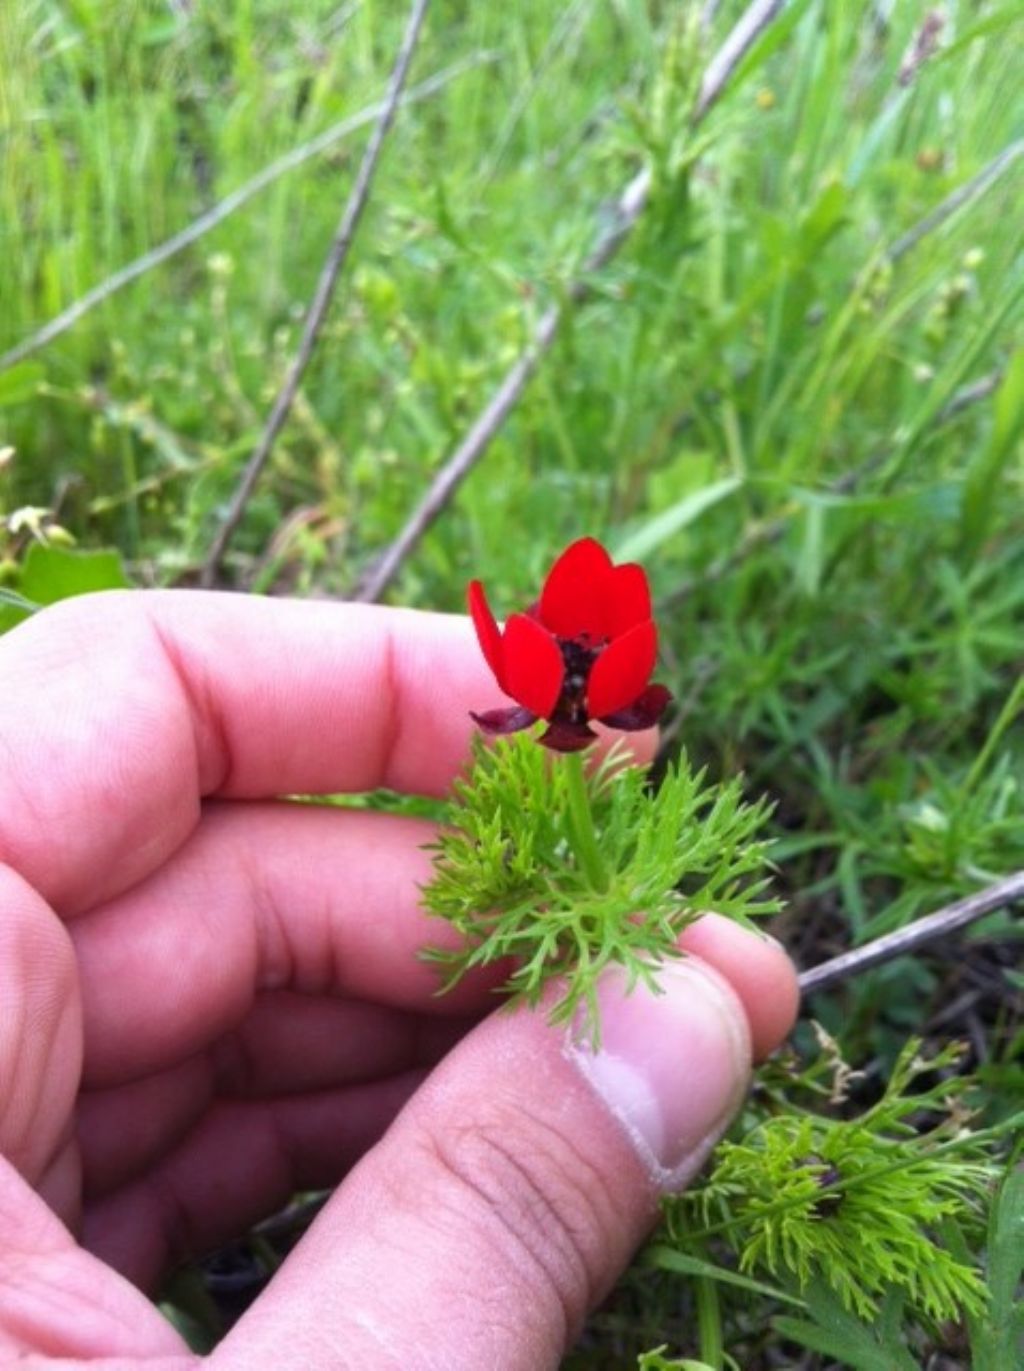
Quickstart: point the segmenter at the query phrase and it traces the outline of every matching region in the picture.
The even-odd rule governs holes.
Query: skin
[[[194,1368],[199,1362],[144,1296],[175,1261],[228,1241],[302,1188],[342,1184],[318,1222],[253,1308],[209,1360],[212,1367],[553,1367],[589,1309],[611,1285],[654,1220],[657,1189],[617,1123],[567,1063],[542,1015],[493,1013],[493,980],[480,976],[438,1000],[435,975],[415,954],[446,935],[418,909],[417,888],[429,873],[428,824],[374,813],[288,804],[275,796],[387,788],[441,795],[465,761],[472,727],[467,711],[498,701],[467,620],[405,611],[176,592],[87,596],[44,612],[0,640],[0,1355],[27,1367]],[[709,915],[685,935],[688,949],[732,986],[757,1056],[771,1051],[790,1029],[797,1001],[792,969],[778,946]],[[543,1101],[511,1093],[532,1072],[550,1079]],[[633,735],[638,761],[653,755],[654,735]],[[512,1154],[486,1139],[517,1140]]]

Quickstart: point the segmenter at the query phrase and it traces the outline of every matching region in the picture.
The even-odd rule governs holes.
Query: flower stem
[[[604,862],[598,845],[584,769],[582,753],[568,753],[564,759],[565,775],[567,780],[568,820],[570,842],[576,857],[591,886],[599,892],[607,891],[609,882]]]

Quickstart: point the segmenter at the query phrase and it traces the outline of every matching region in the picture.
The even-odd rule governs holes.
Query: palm
[[[7,1105],[1,1124],[3,1230],[32,1236],[21,1281],[0,1281],[0,1326],[12,1346],[76,1355],[130,1327],[137,1351],[183,1351],[162,1321],[109,1266],[146,1288],[170,1262],[216,1244],[274,1208],[296,1187],[332,1184],[383,1130],[423,1075],[485,1001],[484,986],[438,1004],[433,976],[414,956],[426,937],[415,884],[426,873],[425,826],[411,820],[262,799],[285,792],[363,789],[379,783],[435,792],[449,783],[467,746],[468,713],[450,708],[451,695],[471,705],[488,684],[462,621],[409,615],[410,663],[440,647],[431,674],[448,707],[416,706],[399,678],[390,701],[372,683],[391,654],[381,615],[348,612],[333,643],[322,633],[324,606],[275,607],[278,622],[268,637],[266,607],[213,597],[169,596],[102,599],[27,625],[3,643],[6,692],[0,706],[0,739],[8,760],[0,780],[0,872],[5,894],[0,1073]],[[59,1318],[46,1298],[45,1327],[37,1327],[32,1303],[52,1284],[63,1291]],[[75,1248],[53,1215],[58,1214],[106,1264]]]

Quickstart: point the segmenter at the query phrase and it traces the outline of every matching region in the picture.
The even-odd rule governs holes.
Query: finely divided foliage
[[[919,1058],[920,1042],[906,1045],[877,1104],[849,1120],[796,1109],[759,1119],[736,1139],[721,1144],[711,1175],[693,1194],[673,1203],[668,1227],[682,1246],[700,1241],[703,1229],[724,1234],[738,1253],[741,1270],[791,1278],[802,1292],[815,1280],[822,1280],[848,1310],[867,1319],[876,1315],[883,1297],[899,1290],[910,1309],[934,1320],[957,1318],[958,1312],[979,1313],[985,1308],[985,1287],[979,1272],[935,1239],[951,1223],[976,1233],[983,1220],[987,1193],[998,1172],[991,1159],[991,1139],[971,1132],[962,1104],[963,1080],[945,1075],[964,1054],[956,1043],[929,1061]],[[910,1087],[924,1074],[939,1078],[928,1088],[911,1091]],[[908,1121],[931,1114],[935,1121],[923,1131]]]
[[[436,848],[434,877],[424,890],[425,907],[452,923],[465,937],[464,945],[427,954],[444,970],[449,986],[470,968],[511,956],[517,959],[506,988],[534,1004],[553,977],[563,978],[550,1014],[556,1022],[568,1019],[582,1006],[593,1036],[600,1034],[594,996],[597,978],[608,965],[624,965],[632,979],[656,984],[658,964],[676,955],[679,932],[710,908],[745,922],[778,910],[778,902],[767,894],[765,870],[770,843],[761,835],[770,809],[766,803],[746,804],[738,780],[712,786],[681,757],[654,791],[642,772],[609,758],[589,782],[590,808],[603,864],[603,879],[596,881],[575,855],[579,848],[567,764],[548,757],[533,734],[519,734],[487,746],[477,742],[473,769],[457,788]]]

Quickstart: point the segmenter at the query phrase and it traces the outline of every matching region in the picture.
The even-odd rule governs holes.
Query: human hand
[[[412,793],[443,793],[467,756],[470,709],[494,693],[467,621],[413,612],[179,592],[135,592],[73,600],[41,614],[0,641],[0,1359],[49,1369],[86,1362],[109,1371],[182,1371],[200,1364],[143,1294],[169,1264],[222,1243],[283,1203],[294,1189],[342,1184],[268,1288],[207,1360],[213,1371],[349,1367],[538,1371],[557,1364],[588,1309],[606,1293],[653,1222],[659,1189],[681,1186],[698,1167],[744,1092],[751,1057],[773,1049],[791,1026],[797,993],[790,965],[776,945],[709,916],[684,936],[691,957],[663,977],[665,995],[621,994],[613,977],[601,988],[605,1051],[591,1055],[532,1012],[490,1013],[492,980],[478,976],[439,1001],[435,975],[415,954],[442,936],[418,908],[417,885],[429,875],[428,824],[378,813],[285,803],[275,796],[388,787]],[[653,739],[636,734],[634,748],[649,757]]]

